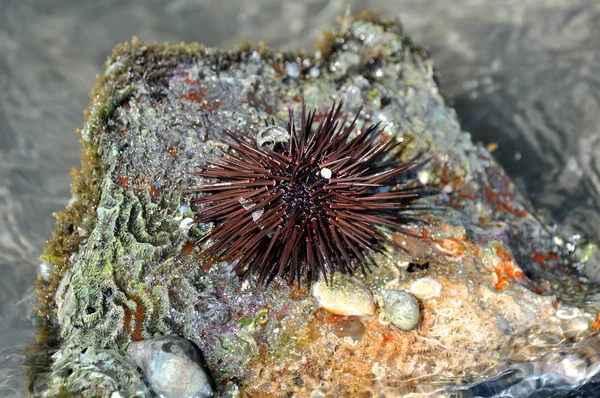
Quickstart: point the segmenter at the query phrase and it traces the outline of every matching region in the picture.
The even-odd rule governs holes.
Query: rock
[[[375,311],[375,306],[373,298],[370,292],[362,283],[352,276],[335,272],[327,284],[323,279],[313,285],[313,294],[319,301],[321,307],[332,313],[339,315],[356,316],[372,315]]]
[[[433,63],[396,22],[385,22],[372,15],[357,18],[347,15],[340,30],[333,32],[319,45],[318,56],[242,46],[232,51],[212,50],[196,44],[163,45],[134,42],[117,46],[96,86],[81,135],[84,151],[81,171],[74,174],[73,201],[66,211],[58,215],[57,229],[41,259],[48,264],[37,282],[40,361],[32,362],[33,396],[54,396],[48,386],[59,386],[74,396],[108,396],[115,391],[124,396],[146,396],[147,382],[123,348],[128,341],[174,334],[197,343],[217,383],[215,394],[252,396],[302,394],[294,379],[302,378],[304,392],[317,390],[328,396],[361,396],[366,388],[383,391],[403,384],[409,394],[433,386],[438,389],[489,376],[481,370],[506,366],[510,352],[519,352],[518,337],[547,333],[550,325],[561,325],[575,340],[564,341],[560,348],[564,355],[598,327],[596,305],[589,282],[580,279],[573,262],[554,249],[555,231],[542,224],[529,203],[486,149],[474,144],[439,91]],[[306,278],[292,284],[277,276],[268,287],[257,286],[252,273],[244,281],[236,276],[244,267],[229,257],[199,258],[198,254],[212,243],[206,237],[214,223],[182,222],[185,218],[202,219],[206,212],[191,202],[200,196],[189,188],[208,181],[193,173],[231,150],[229,131],[263,151],[286,135],[274,128],[256,142],[257,134],[267,122],[285,130],[290,112],[301,115],[302,101],[319,119],[335,102],[344,101],[342,112],[351,119],[360,110],[357,126],[380,122],[387,141],[404,142],[406,147],[389,155],[402,163],[424,156],[431,160],[419,167],[419,181],[452,195],[424,196],[419,224],[407,219],[407,234],[394,234],[389,238],[406,250],[369,250],[352,254],[353,261],[365,257],[369,269],[358,279],[337,273],[329,285],[322,281],[308,288]],[[183,355],[165,354],[156,339],[132,344],[129,350],[158,392],[171,365],[207,376],[187,348],[173,345]],[[248,212],[246,221],[256,223],[265,219],[245,197],[226,211]],[[371,293],[388,291],[387,298],[379,322],[374,318],[375,306]],[[424,325],[416,334],[389,325],[388,314],[399,327],[414,327],[418,308]],[[316,178],[335,179],[332,166],[324,163]],[[411,299],[395,297],[406,290],[423,300],[419,309]],[[578,307],[576,328],[570,327],[568,308]],[[337,269],[334,257],[321,263],[329,270]],[[397,320],[407,307],[411,322]],[[323,209],[328,218],[344,208]],[[344,239],[359,239],[348,229]],[[373,385],[373,369],[377,369],[377,385]],[[328,311],[315,311],[316,302]],[[558,313],[555,298],[562,298]],[[167,383],[167,388],[187,388]]]
[[[417,326],[419,319],[419,305],[415,297],[408,293],[403,291],[393,290],[386,290],[382,293],[384,305],[384,310],[386,315],[392,324],[403,330],[412,330]]]
[[[128,354],[142,370],[154,392],[162,397],[171,398],[183,398],[192,397],[205,398],[214,397],[215,393],[210,376],[202,364],[201,355],[195,346],[187,340],[174,335],[169,335],[130,343],[127,349]]]

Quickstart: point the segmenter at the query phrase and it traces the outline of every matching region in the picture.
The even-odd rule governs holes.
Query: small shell
[[[337,272],[335,272],[327,285],[323,279],[313,285],[313,296],[319,300],[321,307],[332,313],[339,315],[352,316],[361,316],[374,314],[375,310],[375,306],[373,298],[369,290],[358,280],[348,275]]]
[[[419,309],[419,305],[415,297],[408,293],[403,291],[391,290],[386,290],[382,292],[384,306],[384,310],[387,317],[394,325],[403,330],[412,330],[417,326],[420,314]]]
[[[134,361],[143,371],[153,391],[160,396],[175,398],[193,397],[206,398],[215,396],[213,384],[208,373],[202,365],[201,355],[195,346],[187,340],[173,335],[169,335],[130,343],[127,349],[128,353]]]
[[[259,131],[256,138],[259,148],[267,148],[273,150],[276,144],[281,143],[286,143],[290,140],[290,135],[288,131],[280,127],[276,126],[269,126],[264,129]]]

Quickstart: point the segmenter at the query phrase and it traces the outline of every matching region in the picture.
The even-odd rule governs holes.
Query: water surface
[[[340,1],[220,0],[128,1],[108,0],[95,2],[74,0],[0,0],[0,305],[0,397],[25,397],[25,377],[19,369],[22,349],[36,337],[27,315],[34,300],[33,286],[44,241],[49,238],[54,226],[53,212],[63,209],[69,200],[70,169],[78,165],[81,150],[74,129],[81,125],[95,77],[113,46],[135,35],[146,41],[197,41],[225,48],[244,41],[263,41],[272,47],[312,49],[312,43],[350,7],[354,11],[376,9],[388,17],[399,16],[414,39],[428,48],[437,65],[445,93],[453,100],[463,126],[472,133],[475,141],[499,144],[494,153],[550,223],[556,223],[567,232],[597,239],[600,220],[600,115],[600,4],[592,0],[460,0],[450,1],[402,0]]]

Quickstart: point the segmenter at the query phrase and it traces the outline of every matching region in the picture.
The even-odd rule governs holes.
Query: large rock
[[[431,60],[402,30],[401,25],[366,15],[360,18],[345,17],[339,30],[328,34],[315,54],[273,52],[263,47],[242,46],[228,53],[194,44],[173,46],[133,42],[117,46],[95,88],[86,123],[81,133],[84,148],[81,172],[74,174],[73,201],[58,217],[57,228],[42,258],[49,267],[37,283],[40,304],[36,310],[42,344],[33,373],[32,388],[40,397],[64,393],[109,396],[150,395],[145,378],[126,354],[128,343],[174,333],[198,345],[222,395],[298,392],[300,396],[331,393],[352,394],[369,391],[392,395],[415,390],[417,385],[468,383],[485,378],[490,369],[500,370],[514,363],[539,360],[555,348],[547,341],[565,341],[565,351],[598,328],[587,283],[574,271],[578,256],[563,253],[553,244],[559,240],[542,223],[490,154],[462,131],[455,114],[440,92]],[[225,128],[243,135],[271,120],[285,129],[289,108],[299,114],[302,97],[308,107],[325,113],[335,101],[344,100],[344,112],[351,116],[361,107],[360,122],[382,122],[390,139],[403,138],[407,143],[401,159],[430,158],[416,178],[440,192],[422,201],[421,222],[410,226],[411,235],[392,234],[391,238],[406,250],[388,250],[375,256],[377,264],[368,274],[353,276],[371,302],[369,310],[345,316],[328,312],[306,286],[292,286],[277,278],[266,289],[250,278],[242,283],[232,272],[231,259],[199,259],[200,247],[196,242],[211,226],[190,223],[195,217],[186,188],[199,182],[191,173],[210,156],[219,156],[227,150]],[[405,331],[394,326],[384,314],[384,294],[389,291],[410,291],[417,297],[421,316],[415,330]],[[282,136],[261,139],[267,147]],[[349,296],[336,292],[336,301]]]

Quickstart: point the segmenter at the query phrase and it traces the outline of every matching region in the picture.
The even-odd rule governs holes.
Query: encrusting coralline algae
[[[73,202],[58,218],[56,230],[42,257],[46,265],[37,285],[40,304],[35,310],[41,350],[32,357],[31,393],[37,396],[148,396],[154,393],[169,396],[169,391],[153,391],[161,383],[160,374],[145,375],[129,352],[162,336],[175,335],[195,344],[206,360],[205,376],[214,378],[216,393],[223,396],[255,395],[288,392],[300,395],[373,393],[392,396],[417,391],[427,391],[476,382],[517,363],[548,364],[558,341],[566,358],[578,354],[577,377],[567,379],[574,386],[595,373],[598,296],[593,295],[595,287],[572,266],[582,259],[561,252],[526,200],[486,150],[472,143],[469,134],[461,130],[455,113],[440,94],[432,62],[395,22],[385,22],[368,13],[359,17],[345,16],[338,31],[327,33],[314,55],[274,52],[262,46],[241,46],[228,53],[194,44],[168,46],[134,41],[116,47],[97,83],[82,134],[84,150],[81,171],[74,174]],[[425,214],[419,221],[407,226],[409,234],[389,233],[396,245],[373,255],[376,264],[369,273],[338,276],[361,292],[361,311],[348,312],[350,295],[332,292],[340,284],[291,285],[277,277],[265,288],[250,277],[243,282],[232,273],[231,258],[199,258],[203,246],[195,243],[214,226],[190,222],[202,216],[189,202],[196,196],[186,188],[202,182],[190,173],[228,151],[224,128],[243,136],[263,129],[266,121],[286,130],[289,109],[300,116],[302,103],[322,115],[342,100],[345,115],[354,115],[361,108],[358,125],[381,122],[388,140],[405,140],[400,162],[429,157],[417,177],[440,194],[423,198]],[[390,292],[410,292],[417,300],[418,320],[402,331],[390,316]],[[284,137],[273,127],[273,136],[260,137],[260,145],[268,147]],[[570,363],[564,363],[565,374],[572,375]]]

